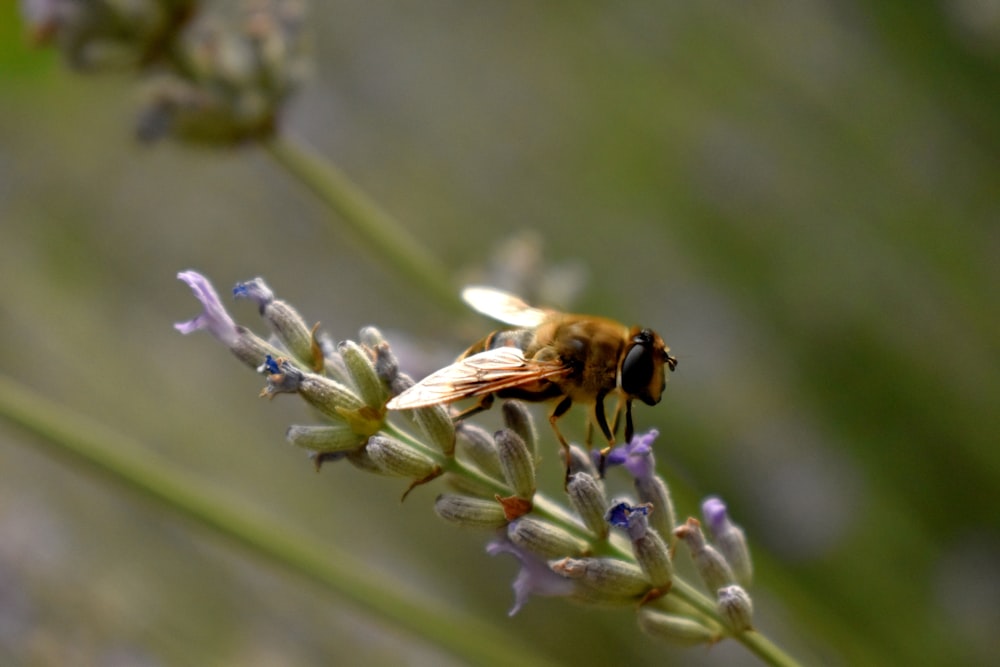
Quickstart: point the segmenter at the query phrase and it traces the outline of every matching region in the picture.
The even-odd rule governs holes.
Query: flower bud
[[[338,349],[353,382],[365,404],[380,411],[384,409],[384,404],[388,397],[387,392],[376,372],[372,361],[365,349],[353,341],[345,341],[339,344]]]
[[[685,524],[675,529],[674,534],[686,543],[696,569],[709,591],[715,591],[733,583],[735,579],[733,572],[723,556],[710,545],[706,543],[700,527],[700,523],[694,518],[689,518]]]
[[[369,438],[365,449],[371,458],[383,472],[396,476],[418,479],[428,478],[440,469],[433,460],[414,448],[394,438],[378,435],[374,435]]]
[[[23,0],[20,4],[33,41],[39,44],[54,42],[70,66],[85,71],[104,69],[120,70],[125,67],[141,68],[159,60],[166,55],[196,10],[196,0],[133,0],[126,3],[105,1],[73,2],[46,0]]]
[[[259,370],[267,373],[267,384],[264,393],[269,396],[281,393],[299,393],[305,400],[327,416],[343,420],[342,410],[357,410],[365,405],[360,398],[349,388],[329,378],[300,370],[285,358],[268,358]]]
[[[673,531],[676,526],[676,516],[669,489],[663,479],[657,476],[639,478],[635,479],[635,489],[640,501],[653,507],[649,520],[650,524],[671,547],[675,546],[676,538]]]
[[[382,475],[389,475],[372,457],[369,452],[367,447],[363,447],[346,452],[344,458],[355,467],[361,471]],[[321,461],[324,455],[320,454],[317,458],[317,462]]]
[[[585,472],[578,472],[570,476],[566,491],[575,510],[589,530],[600,540],[606,539],[609,533],[609,526],[605,519],[605,509],[608,505],[603,486],[593,476]]]
[[[536,489],[535,471],[532,457],[520,436],[509,429],[500,429],[493,435],[496,445],[501,466],[508,485],[513,491],[516,497],[526,500],[532,499]]]
[[[261,316],[268,321],[278,338],[295,359],[315,372],[322,371],[324,358],[320,349],[314,338],[314,334],[297,311],[287,302],[274,299],[273,293],[261,277],[239,283],[233,289],[234,299],[246,298],[257,304]]]
[[[703,502],[702,509],[707,525],[714,539],[714,543],[726,559],[733,571],[737,582],[744,586],[749,586],[752,581],[753,567],[745,536],[744,531],[729,519],[726,506],[720,498],[710,497]]]
[[[388,343],[383,340],[379,340],[368,346],[373,352],[375,371],[391,396],[398,395],[413,385],[415,381],[407,375],[400,372],[398,359],[391,349]],[[368,332],[367,337],[374,342],[375,336]],[[362,329],[363,342],[366,335],[366,329]]]
[[[363,346],[373,351],[378,345],[385,343],[384,337],[379,329],[373,326],[364,326],[359,331],[359,343]]]
[[[435,500],[435,510],[441,518],[465,527],[495,529],[507,524],[503,509],[499,504],[494,501],[454,494],[442,494]]]
[[[538,462],[538,450],[537,445],[538,437],[534,422],[528,409],[522,402],[515,400],[506,400],[502,406],[502,412],[505,425],[522,439],[533,461]]]
[[[664,541],[654,530],[650,530],[648,523],[648,515],[653,511],[650,505],[632,506],[626,502],[619,502],[609,509],[607,515],[607,522],[626,529],[632,542],[633,552],[637,561],[655,588],[665,593],[671,587],[673,578],[673,565],[669,551]]]
[[[509,524],[507,530],[508,536],[511,542],[524,549],[546,559],[583,555],[587,549],[586,543],[580,540],[565,530],[542,520],[529,516],[522,516]]]
[[[600,483],[600,475],[591,458],[590,454],[577,445],[571,445],[569,449],[569,459],[568,466],[570,475],[580,472],[585,472]]]
[[[189,286],[203,306],[203,312],[191,320],[174,324],[175,329],[186,335],[199,330],[206,330],[229,349],[240,361],[255,369],[262,364],[269,355],[274,358],[281,357],[281,352],[246,328],[235,324],[223,305],[210,281],[202,275],[194,271],[179,272],[177,277]]]
[[[419,427],[428,440],[434,444],[447,456],[453,456],[455,448],[455,425],[445,405],[432,405],[412,410],[413,416]]]
[[[752,629],[752,601],[748,593],[741,587],[737,585],[732,585],[721,588],[717,591],[717,608],[720,614],[734,632],[739,633]]]
[[[582,602],[617,605],[624,604],[633,604],[642,598],[650,590],[650,584],[642,570],[638,566],[625,561],[609,558],[566,558],[550,563],[550,568],[555,572],[577,583],[572,597]]]
[[[485,429],[466,421],[456,424],[457,443],[461,452],[482,472],[488,476],[497,479],[503,478],[503,474],[496,445],[492,436]]]
[[[680,646],[691,646],[699,644],[711,644],[721,639],[720,634],[692,618],[662,612],[646,607],[639,609],[638,620],[640,628],[649,635],[663,639]]]
[[[343,452],[359,448],[364,445],[367,438],[354,432],[346,422],[338,422],[330,425],[314,426],[293,425],[289,427],[286,433],[286,439],[291,443],[299,447],[320,453]]]

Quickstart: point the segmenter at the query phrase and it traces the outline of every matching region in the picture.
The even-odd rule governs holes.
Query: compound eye
[[[658,397],[654,398],[651,393],[653,381],[657,368],[657,361],[653,346],[652,337],[645,332],[641,332],[633,338],[632,343],[623,360],[621,370],[621,383],[622,389],[626,394],[640,398],[644,402],[651,405],[658,402]]]

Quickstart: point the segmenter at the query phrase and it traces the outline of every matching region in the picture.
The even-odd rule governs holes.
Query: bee
[[[595,424],[608,443],[601,451],[601,475],[605,457],[613,446],[620,416],[624,411],[626,443],[633,437],[632,403],[637,399],[650,406],[660,402],[666,379],[664,366],[673,371],[678,364],[661,337],[652,330],[635,326],[630,328],[611,319],[534,308],[516,296],[488,287],[469,287],[462,291],[462,298],[477,311],[513,327],[492,332],[466,350],[455,363],[433,373],[387,402],[390,410],[412,409],[478,397],[478,402],[455,416],[456,422],[490,408],[496,398],[553,403],[548,419],[566,456],[568,477],[569,445],[556,423],[576,403],[590,407],[586,433],[588,447]],[[613,393],[618,399],[612,424],[608,423],[604,400]]]

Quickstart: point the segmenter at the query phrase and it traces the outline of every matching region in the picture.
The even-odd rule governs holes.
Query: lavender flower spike
[[[201,329],[207,330],[225,345],[231,348],[238,342],[240,335],[235,323],[226,311],[212,285],[206,277],[194,271],[183,271],[176,276],[190,287],[198,300],[203,304],[204,311],[193,319],[185,322],[175,323],[174,328],[183,334],[188,334]]]

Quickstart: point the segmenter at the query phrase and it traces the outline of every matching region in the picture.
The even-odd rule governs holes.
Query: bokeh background
[[[684,516],[707,494],[721,494],[750,537],[759,572],[754,593],[758,626],[808,664],[989,664],[1000,654],[1000,46],[1000,8],[976,0],[851,2],[399,3],[334,0],[310,7],[314,74],[287,109],[281,126],[337,164],[430,250],[456,282],[490,280],[523,290],[533,299],[644,324],[661,332],[681,361],[660,406],[636,408],[638,425],[660,429],[658,460]],[[259,517],[275,520],[357,555],[390,584],[485,621],[554,662],[568,664],[757,664],[737,643],[678,651],[641,635],[628,611],[587,610],[556,599],[537,599],[508,619],[515,563],[484,554],[485,535],[455,529],[432,515],[433,488],[419,488],[400,505],[403,483],[332,465],[315,474],[305,456],[284,443],[285,426],[313,419],[293,397],[261,403],[259,379],[205,334],[182,338],[171,327],[200,309],[175,273],[193,267],[215,280],[220,291],[257,275],[340,340],[373,323],[390,335],[415,376],[454,356],[491,325],[446,311],[354,239],[302,185],[254,145],[219,150],[134,142],[136,78],[128,73],[86,77],[66,70],[56,52],[29,48],[15,2],[0,6],[0,373],[133,439],[144,452]],[[0,664],[217,665],[456,664],[453,657],[61,458],[19,429],[0,421]],[[546,488],[559,490],[555,445],[541,468]],[[242,322],[264,332],[252,305],[232,308]]]

